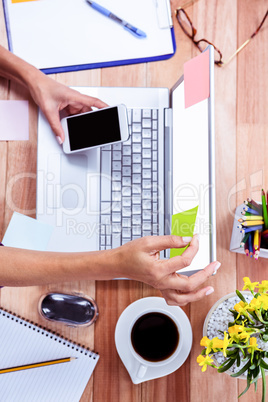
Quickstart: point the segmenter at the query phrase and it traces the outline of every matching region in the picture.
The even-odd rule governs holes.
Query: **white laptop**
[[[195,231],[200,234],[200,250],[189,267],[182,270],[188,276],[216,259],[215,168],[214,119],[214,50],[210,46],[206,50],[210,56],[210,97],[188,108],[184,107],[184,83],[183,76],[170,91],[166,88],[85,87],[74,88],[85,94],[99,98],[110,105],[125,104],[128,110],[130,137],[126,142],[71,155],[64,154],[44,116],[39,112],[38,133],[37,184],[37,219],[54,226],[54,230],[48,245],[49,251],[84,251],[103,250],[120,246],[126,242],[142,236],[170,234],[172,214],[185,211],[199,205]],[[169,249],[160,256],[169,258]]]

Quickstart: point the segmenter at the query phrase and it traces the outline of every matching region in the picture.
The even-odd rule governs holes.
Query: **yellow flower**
[[[229,344],[229,338],[228,333],[224,331],[224,337],[222,351],[224,356],[226,357],[226,351]]]
[[[239,313],[237,317],[237,319],[242,315],[246,316],[247,318],[248,316],[247,310],[248,304],[242,301],[241,301],[234,306],[234,310],[238,312]]]
[[[250,340],[249,346],[250,345],[248,348],[249,353],[255,353],[253,352],[257,350],[261,351],[262,350],[258,348],[257,339],[255,337],[251,337]]]
[[[212,349],[214,352],[214,349],[219,349],[223,348],[223,340],[221,340],[217,337],[216,337],[211,340],[206,336],[202,338],[200,342],[200,345],[206,347],[206,354],[208,355],[211,351]]]
[[[262,293],[264,293],[268,291],[268,280],[263,280],[257,287],[259,288],[259,292]]]
[[[263,303],[261,298],[258,296],[257,298],[253,298],[250,303],[247,309],[249,310],[247,311],[251,311],[258,310],[262,307],[262,303]]]
[[[251,282],[249,278],[250,277],[245,277],[243,278],[244,284],[243,290],[247,290],[247,289],[251,291],[252,292],[254,292],[255,286],[256,288],[259,284],[259,282]]]
[[[197,358],[197,362],[202,368],[202,372],[206,371],[208,365],[211,366],[213,366],[213,360],[210,355],[202,356],[204,355],[199,355]]]
[[[233,342],[239,343],[240,341],[245,342],[247,342],[250,337],[250,334],[245,331],[245,327],[242,325],[235,325],[230,327],[229,326],[228,331],[229,333],[231,338],[231,342],[235,341]]]

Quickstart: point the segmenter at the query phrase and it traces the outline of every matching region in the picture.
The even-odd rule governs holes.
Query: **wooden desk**
[[[187,402],[218,401],[235,402],[239,393],[245,388],[245,381],[232,379],[209,368],[206,373],[202,373],[195,360],[201,349],[199,342],[202,336],[203,321],[209,309],[218,298],[242,286],[244,276],[249,276],[252,281],[266,279],[267,260],[262,259],[257,262],[243,256],[228,252],[235,208],[247,197],[252,196],[259,200],[261,187],[268,189],[267,165],[268,135],[268,45],[268,20],[262,30],[238,57],[224,68],[215,67],[216,117],[217,238],[217,258],[223,264],[216,276],[208,282],[215,287],[215,293],[199,302],[183,308],[190,319],[193,328],[194,340],[190,356],[181,368],[167,377],[134,386],[116,352],[114,341],[114,331],[117,320],[124,308],[139,298],[158,294],[154,289],[133,281],[89,282],[74,282],[56,286],[19,288],[5,288],[1,290],[1,305],[25,317],[48,327],[75,341],[93,348],[100,353],[101,358],[83,395],[82,401],[106,402],[111,401],[153,402],[174,401]],[[37,109],[26,90],[13,83],[0,78],[0,99],[30,99],[30,142],[0,142],[0,233],[2,237],[14,210],[35,217]],[[201,0],[187,10],[198,30],[198,38],[204,37],[216,44],[226,59],[253,33],[263,17],[267,8],[267,0],[226,0],[220,2]],[[95,86],[171,86],[183,72],[183,63],[199,53],[174,20],[177,45],[177,54],[168,61],[54,75],[55,79],[68,85]],[[68,291],[79,290],[95,298],[99,306],[100,316],[95,325],[86,329],[72,329],[42,321],[37,312],[37,303],[42,293],[53,289]],[[259,381],[258,393],[254,393],[253,388],[240,400],[253,402],[261,400],[261,385]],[[0,13],[0,44],[7,46],[2,7]],[[183,2],[172,0],[172,11]]]

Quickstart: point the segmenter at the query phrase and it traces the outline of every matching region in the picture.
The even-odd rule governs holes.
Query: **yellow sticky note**
[[[19,3],[33,1],[37,1],[35,0],[11,0],[12,3]]]
[[[185,237],[192,237],[194,232],[195,224],[198,208],[198,206],[194,208],[174,215],[172,215],[172,219],[171,234],[174,235]],[[187,244],[187,246],[183,248],[179,248],[171,249],[170,252],[170,258],[181,255],[185,250],[188,246]]]

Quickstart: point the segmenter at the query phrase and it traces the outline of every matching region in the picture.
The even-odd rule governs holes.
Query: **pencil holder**
[[[245,254],[257,260],[259,257],[268,258],[268,220],[266,199],[264,191],[262,189],[262,204],[258,203],[253,200],[248,198],[242,205],[238,206],[235,212],[235,216],[230,246],[230,251]]]

